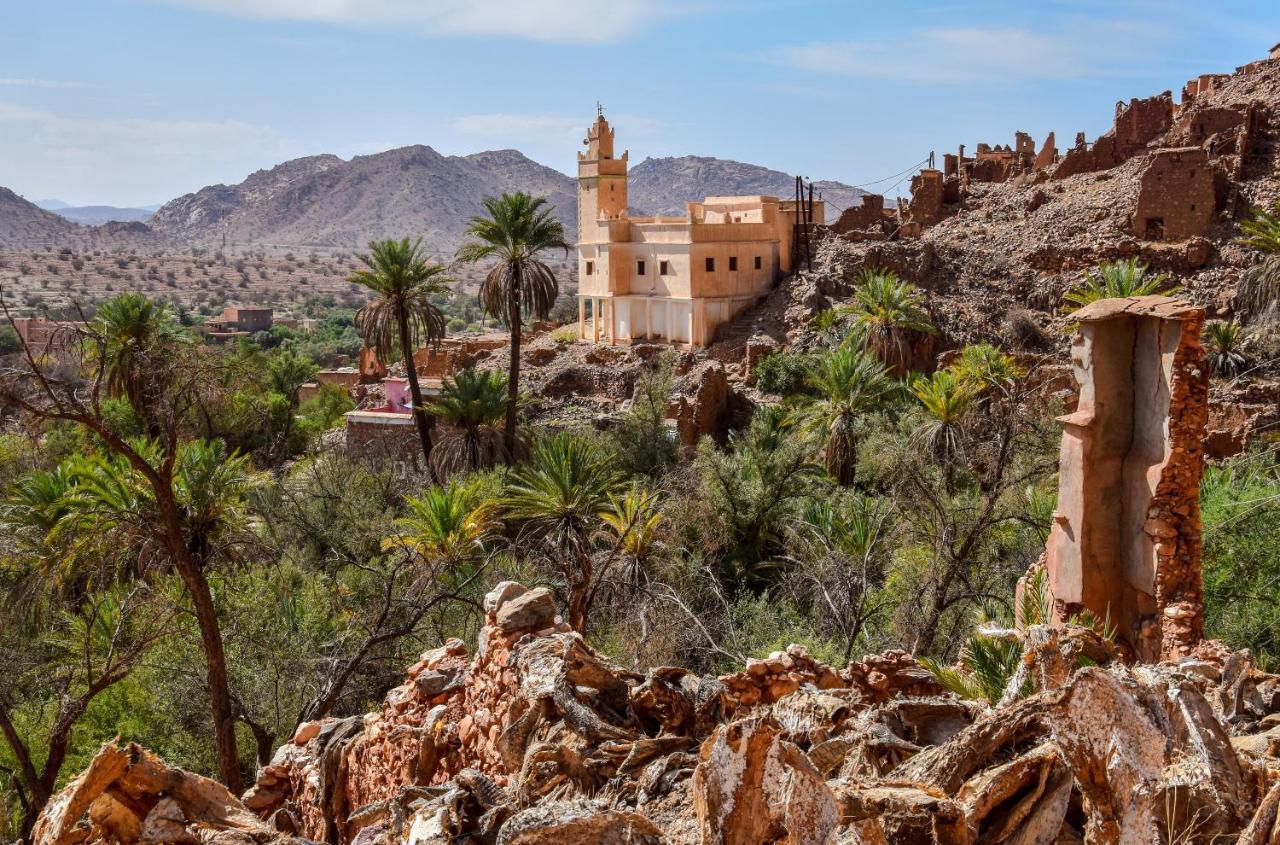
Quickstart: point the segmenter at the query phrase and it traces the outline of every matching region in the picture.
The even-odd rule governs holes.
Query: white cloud
[[[85,83],[73,81],[55,80],[32,78],[0,78],[0,87],[24,87],[46,89],[79,88],[93,87]]]
[[[1064,34],[1048,35],[1017,28],[932,28],[912,34],[905,43],[888,44],[853,41],[812,42],[806,45],[782,47],[771,59],[804,70],[869,79],[891,79],[940,84],[1023,79],[1074,79],[1098,73],[1115,56],[1132,55],[1141,36],[1124,20],[1077,27],[1063,27]]]
[[[305,21],[353,27],[406,29],[428,36],[491,36],[552,42],[597,43],[614,41],[634,33],[662,12],[658,0],[151,0],[158,2],[235,16],[271,20]]]
[[[149,203],[169,199],[175,185],[194,189],[210,183],[239,179],[264,163],[274,164],[300,151],[270,128],[233,120],[187,120],[117,119],[64,114],[0,103],[0,160],[21,161],[24,167],[5,178],[18,180],[5,186],[31,195],[58,196],[73,202],[106,202],[120,205]]]

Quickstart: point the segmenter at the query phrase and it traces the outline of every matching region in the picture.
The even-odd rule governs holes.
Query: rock
[[[503,634],[509,635],[523,631],[538,630],[547,627],[555,621],[556,609],[553,595],[548,588],[539,588],[518,595],[500,605],[496,613],[496,624]]]
[[[322,726],[321,722],[315,721],[301,723],[296,730],[293,739],[294,744],[300,746],[306,745],[312,739],[319,734]]]
[[[509,581],[504,581],[499,583],[485,595],[483,605],[486,614],[494,614],[508,601],[528,592],[527,588],[517,582]]]

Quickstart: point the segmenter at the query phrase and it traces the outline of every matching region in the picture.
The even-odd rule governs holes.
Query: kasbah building
[[[702,203],[690,202],[683,216],[636,217],[628,214],[628,151],[615,157],[614,132],[600,111],[585,140],[586,151],[578,153],[578,227],[579,337],[596,342],[621,343],[643,340],[660,340],[696,347],[709,345],[716,329],[771,290],[781,277],[791,272],[799,206],[796,201],[769,196],[707,197]],[[808,220],[824,220],[823,204],[815,199]]]

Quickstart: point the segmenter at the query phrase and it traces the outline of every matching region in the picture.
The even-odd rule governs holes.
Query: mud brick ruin
[[[1098,301],[1076,312],[1079,328],[1072,345],[1072,361],[1080,390],[1077,410],[1061,418],[1064,428],[1060,458],[1059,500],[1044,558],[1056,621],[1062,624],[1086,610],[1115,626],[1118,640],[1140,660],[1176,659],[1190,654],[1203,637],[1199,493],[1208,402],[1208,372],[1200,339],[1204,310],[1171,298],[1152,296]]]
[[[894,207],[887,208],[884,196],[866,194],[861,205],[845,210],[830,230],[852,241],[912,238],[961,209],[976,184],[1026,180],[1037,183],[1114,169],[1135,157],[1147,157],[1140,196],[1132,212],[1133,234],[1144,241],[1182,241],[1207,234],[1217,212],[1235,208],[1238,200],[1231,181],[1243,178],[1251,160],[1256,159],[1267,135],[1266,110],[1258,103],[1217,106],[1204,103],[1207,97],[1229,80],[1258,73],[1274,57],[1239,67],[1234,74],[1205,74],[1189,81],[1182,88],[1180,102],[1175,102],[1171,91],[1116,103],[1112,129],[1091,143],[1079,132],[1072,147],[1059,156],[1054,132],[1049,132],[1038,150],[1030,134],[1016,131],[1013,145],[979,143],[971,156],[961,144],[956,152],[943,154],[943,169],[925,168],[911,179],[911,199],[898,199]]]

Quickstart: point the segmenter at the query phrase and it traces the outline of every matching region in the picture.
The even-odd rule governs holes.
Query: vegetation
[[[1167,274],[1150,274],[1148,266],[1135,257],[1115,262],[1104,262],[1093,272],[1088,272],[1082,285],[1066,293],[1062,299],[1074,307],[1082,307],[1100,299],[1153,295],[1171,295],[1178,290],[1169,285]]]
[[[553,272],[540,256],[547,251],[561,248],[567,256],[570,249],[563,227],[544,198],[534,198],[521,192],[483,200],[488,216],[472,217],[466,233],[472,239],[457,252],[459,260],[470,262],[497,260],[481,286],[480,298],[486,312],[507,326],[510,331],[508,394],[504,433],[507,455],[515,454],[517,443],[517,414],[519,391],[521,334],[524,314],[546,319],[557,299],[559,288]]]
[[[1235,300],[1237,310],[1242,320],[1252,322],[1257,321],[1265,328],[1274,326],[1280,306],[1280,201],[1271,212],[1259,207],[1252,210],[1253,218],[1242,223],[1241,228],[1244,235],[1240,243],[1263,252],[1263,259],[1245,271],[1237,290]]]
[[[1228,378],[1237,376],[1245,367],[1245,358],[1238,350],[1240,339],[1240,326],[1232,322],[1213,321],[1205,325],[1204,335],[1209,351],[1208,360],[1213,373]]]
[[[909,370],[912,335],[933,333],[935,329],[927,313],[925,297],[915,286],[901,279],[890,270],[866,270],[858,277],[854,297],[854,303],[849,310],[853,317],[854,325],[862,331],[867,348],[893,372],[900,375]]]
[[[297,388],[359,336],[409,365],[414,344],[440,337],[460,301],[412,241],[375,242],[354,278],[375,295],[356,317],[317,303],[320,326],[309,335],[274,332],[218,348],[195,344],[168,306],[132,294],[103,302],[62,358],[19,360],[0,374],[5,423],[0,442],[0,836],[15,838],[100,743],[118,733],[235,787],[304,721],[371,710],[422,650],[479,632],[486,590],[507,578],[551,588],[569,624],[620,663],[638,670],[676,662],[698,672],[720,672],[796,641],[832,664],[891,647],[928,657],[945,686],[968,698],[995,702],[1009,692],[1019,655],[1006,636],[1016,581],[1039,557],[1053,515],[1058,428],[1038,364],[984,343],[959,348],[946,368],[909,375],[920,334],[931,330],[924,294],[885,271],[863,275],[853,306],[826,312],[816,344],[764,357],[754,373],[765,400],[722,438],[682,448],[667,417],[680,356],[656,355],[638,376],[630,401],[604,425],[558,419],[556,429],[516,428],[519,371],[462,370],[421,408],[438,421],[428,463],[356,460],[328,444],[352,399],[336,387],[300,403]],[[1205,594],[1209,633],[1271,661],[1280,660],[1280,574],[1273,551],[1280,542],[1280,465],[1271,447],[1208,469],[1203,487]],[[518,338],[521,323],[556,302],[557,282],[539,256],[564,242],[540,202],[516,195],[489,201],[463,258],[497,261],[480,300]],[[1240,367],[1235,324],[1211,324],[1206,335],[1219,373]],[[1023,618],[1045,618],[1034,589],[1024,592]]]

